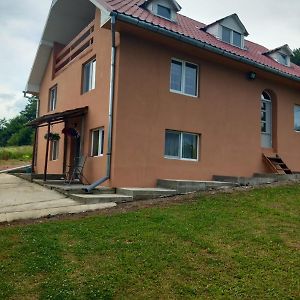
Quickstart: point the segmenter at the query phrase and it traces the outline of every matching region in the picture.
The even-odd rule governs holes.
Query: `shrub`
[[[22,160],[30,160],[32,157],[32,146],[21,146],[19,147],[0,147],[0,160],[7,160],[11,159]]]

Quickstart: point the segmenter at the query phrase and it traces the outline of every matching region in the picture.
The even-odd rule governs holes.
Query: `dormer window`
[[[162,5],[158,4],[157,7],[157,15],[163,17],[167,19],[171,19],[171,9]]]
[[[288,45],[285,45],[269,51],[268,51],[264,53],[263,54],[271,58],[277,62],[278,63],[282,65],[290,67],[291,63],[291,56],[295,55],[293,53],[293,52]]]
[[[159,17],[169,20],[173,22],[176,22],[177,18],[177,14],[181,9],[180,5],[174,0],[147,0],[149,1],[145,1],[142,5],[144,7],[153,14]]]
[[[232,41],[231,36],[232,30],[229,29],[225,27],[222,27],[222,41],[229,43],[231,43],[231,39]]]
[[[284,65],[288,65],[288,61],[287,57],[288,59],[287,55],[280,53],[278,53],[278,62]]]
[[[242,35],[240,33],[233,31],[232,30],[233,36],[232,42],[233,44],[234,45],[241,48],[242,46]]]
[[[232,14],[234,15],[231,15],[214,22],[214,23],[208,25],[201,30],[203,30],[211,34],[217,38],[218,39],[224,42],[243,49],[244,47],[244,37],[249,35],[245,27],[242,23],[238,16],[236,14]]]
[[[222,41],[224,41],[225,42],[241,48],[242,46],[242,35],[239,33],[226,27],[222,26]]]

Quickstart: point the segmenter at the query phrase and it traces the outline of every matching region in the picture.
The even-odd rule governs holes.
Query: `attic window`
[[[163,17],[167,19],[171,19],[171,9],[162,5],[158,4],[157,7],[157,15]]]
[[[288,65],[288,62],[287,55],[280,53],[278,53],[278,61],[279,63],[284,65]]]
[[[242,35],[239,33],[233,30],[226,27],[222,26],[222,41],[233,45],[237,47],[242,48]]]

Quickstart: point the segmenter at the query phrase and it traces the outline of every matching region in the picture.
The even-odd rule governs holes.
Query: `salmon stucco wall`
[[[153,42],[125,31],[121,36],[119,76],[119,96],[117,100],[118,113],[116,117],[116,142],[114,146],[114,155],[113,186],[155,186],[158,178],[171,179],[211,180],[213,175],[252,176],[254,172],[269,172],[262,160],[262,153],[266,151],[279,153],[293,170],[300,170],[300,134],[293,131],[293,105],[300,102],[299,91],[280,83],[280,78],[276,83],[265,74],[253,81],[246,79],[246,71],[237,68],[228,60],[226,64],[215,61],[203,51],[187,46],[183,47],[157,42]],[[200,134],[199,161],[184,161],[164,158],[165,134],[166,129]],[[170,92],[170,67],[172,57],[197,64],[199,68],[199,96],[195,98]],[[267,89],[273,96],[273,139],[274,149],[261,149],[260,123],[261,113],[261,93]]]
[[[293,116],[294,104],[300,104],[299,88],[290,81],[210,53],[146,31],[140,32],[121,24],[116,28],[121,31],[117,35],[117,52],[111,180],[104,184],[114,187],[154,187],[158,179],[211,180],[213,175],[243,176],[251,176],[256,173],[269,171],[262,159],[262,152],[278,153],[292,170],[300,172],[300,134],[293,130],[294,123]],[[100,12],[96,10],[95,21],[94,44],[89,50],[80,55],[67,67],[52,79],[53,55],[51,58],[41,86],[40,97],[40,115],[48,114],[49,89],[57,84],[57,112],[88,106],[88,111],[84,118],[69,120],[67,126],[76,127],[82,138],[82,154],[88,156],[84,174],[90,183],[106,175],[108,114],[111,54],[111,30],[99,27]],[[187,161],[164,158],[165,134],[166,129],[199,134],[199,161]],[[199,65],[199,89],[197,98],[170,92],[170,68],[172,57]],[[273,149],[261,149],[261,94],[265,89],[271,94],[273,102]],[[70,163],[70,155],[64,152],[65,145],[70,149],[70,138],[67,142],[61,132],[66,124],[57,124],[50,129],[61,134],[58,160],[48,162],[48,173],[63,174],[65,163]],[[96,89],[81,95],[82,65],[96,56]],[[91,129],[104,127],[104,155],[99,157],[91,157]],[[44,169],[46,144],[44,137],[47,127],[39,128],[36,173],[43,173]],[[245,74],[250,71],[258,72],[256,80],[250,81]]]
[[[67,126],[75,127],[81,134],[83,140],[82,149],[82,154],[87,155],[87,159],[84,174],[90,183],[106,174],[106,156],[93,157],[90,155],[91,151],[91,130],[104,126],[105,133],[107,132],[109,88],[111,47],[111,30],[100,27],[100,11],[96,9],[95,20],[94,42],[91,48],[81,54],[66,68],[52,79],[53,53],[50,60],[40,89],[40,115],[59,112],[72,109],[88,106],[88,111],[84,118],[78,121],[70,119]],[[96,57],[96,88],[84,94],[81,93],[82,81],[82,71],[83,65],[93,57]],[[62,174],[63,170],[64,146],[64,136],[61,132],[65,124],[59,124],[51,127],[51,131],[60,133],[61,137],[59,144],[59,157],[57,161],[49,161],[48,166],[48,174]],[[39,128],[38,141],[38,148],[36,173],[44,173],[45,152],[46,146],[44,136],[46,132],[46,127]],[[54,112],[48,112],[49,89],[57,84],[57,106]],[[107,154],[107,133],[104,136],[104,153]],[[70,163],[67,158],[66,164]]]

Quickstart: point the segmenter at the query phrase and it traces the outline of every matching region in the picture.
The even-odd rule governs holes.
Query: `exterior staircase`
[[[219,189],[237,186],[236,183],[216,181],[195,181],[185,180],[159,179],[155,188],[110,188],[101,186],[93,190],[92,193],[86,193],[84,190],[85,185],[79,184],[64,184],[64,182],[60,180],[50,180],[45,183],[41,180],[36,180],[35,178],[34,182],[56,191],[64,195],[85,205],[89,204],[90,205],[100,203],[110,203],[108,202],[120,203],[151,199],[170,197],[175,195],[184,194],[192,192],[203,191],[214,189]]]
[[[264,154],[263,153],[263,157],[265,161],[270,168],[274,173],[281,174],[293,174],[293,173],[288,167],[278,154],[277,154],[274,156],[268,156]]]

